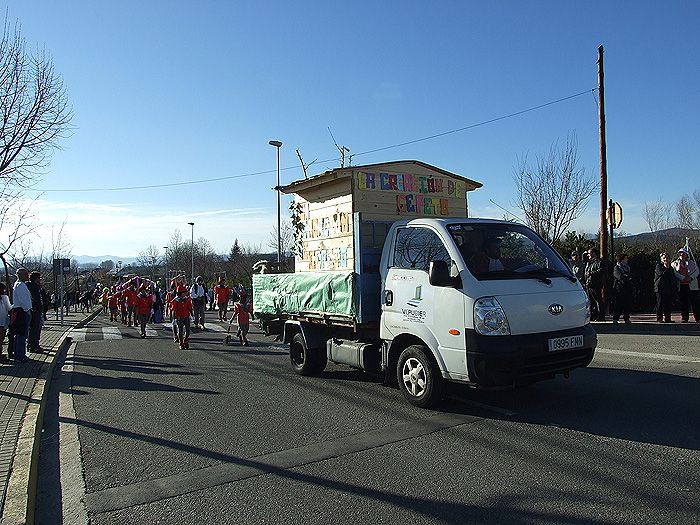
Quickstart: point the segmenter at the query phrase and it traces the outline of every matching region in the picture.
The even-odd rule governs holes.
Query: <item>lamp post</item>
[[[170,289],[168,280],[169,276],[168,274],[167,259],[167,254],[168,246],[164,246],[163,248],[165,252],[164,253],[164,265],[165,269],[164,286],[166,292]]]
[[[194,283],[194,245],[193,238],[194,222],[187,222],[189,223],[187,224],[191,226],[191,282]]]
[[[278,266],[281,261],[281,231],[280,190],[280,147],[282,146],[282,142],[274,140],[270,140],[268,144],[277,148],[277,184],[276,188],[277,192],[277,258]]]

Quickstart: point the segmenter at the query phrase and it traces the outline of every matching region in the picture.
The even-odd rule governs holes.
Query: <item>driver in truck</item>
[[[504,270],[504,266],[501,260],[501,253],[500,249],[501,241],[498,237],[492,237],[485,240],[483,251],[474,257],[473,268],[475,272],[482,273],[492,271],[497,271]]]

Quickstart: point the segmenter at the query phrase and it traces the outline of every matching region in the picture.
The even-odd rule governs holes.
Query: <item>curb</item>
[[[48,401],[48,393],[58,357],[71,344],[70,332],[77,328],[82,328],[99,315],[99,309],[65,331],[59,340],[52,348],[53,355],[50,361],[45,362],[33,388],[30,401],[23,417],[12,463],[12,470],[8,483],[1,525],[34,525],[38,468],[41,436],[45,408]]]

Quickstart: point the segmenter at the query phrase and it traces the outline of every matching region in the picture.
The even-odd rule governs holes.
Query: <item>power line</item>
[[[596,91],[597,87],[571,95],[508,114],[466,126],[432,135],[416,139],[357,153],[352,156],[360,156],[405,146],[446,136],[518,116],[579,97]],[[188,181],[136,186],[127,186],[100,188],[46,189],[34,189],[29,191],[44,193],[52,192],[96,192],[121,191],[164,188],[208,183],[243,178],[277,173],[276,169],[234,175]],[[322,164],[339,161],[338,157],[317,161],[317,164]],[[298,166],[281,167],[280,171],[297,170]]]

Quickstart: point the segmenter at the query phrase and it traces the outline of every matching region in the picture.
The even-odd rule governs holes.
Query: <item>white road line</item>
[[[148,328],[147,326],[146,331],[146,336],[149,337],[158,337],[158,334],[156,330],[152,328]]]
[[[123,337],[118,327],[103,327],[102,330],[104,340],[109,340],[122,339]]]
[[[75,329],[71,332],[70,336],[73,342],[82,342],[86,340],[86,334],[87,328],[81,328],[79,329]]]
[[[640,352],[617,350],[597,347],[596,353],[610,354],[631,357],[638,357],[652,359],[664,360],[677,362],[700,363],[700,358],[689,356]]]
[[[86,491],[77,423],[77,419],[70,387],[71,383],[71,376],[74,366],[72,362],[76,345],[72,343],[67,352],[68,363],[63,365],[59,383],[59,454],[63,523],[70,525],[85,525],[89,523],[85,500]]]
[[[220,332],[225,332],[227,328],[222,327],[222,326],[211,323],[205,323],[204,325],[205,329]]]

